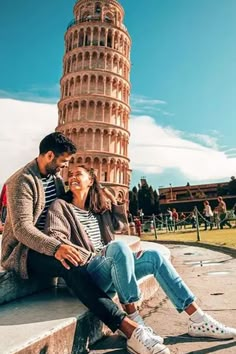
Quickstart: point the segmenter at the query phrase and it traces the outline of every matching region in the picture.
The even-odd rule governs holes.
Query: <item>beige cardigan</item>
[[[48,236],[36,228],[36,224],[39,217],[45,206],[45,195],[41,178],[37,163],[35,159],[10,177],[7,182],[7,196],[8,200],[7,207],[7,217],[2,238],[2,246],[1,265],[7,270],[13,270],[18,273],[23,278],[28,278],[27,263],[28,250],[32,249],[38,252],[49,256],[53,256],[54,252],[60,241]],[[55,176],[55,181],[57,197],[64,193],[64,187],[61,178]]]
[[[85,264],[91,253],[95,253],[95,250],[84,229],[75,214],[73,205],[61,199],[56,199],[51,205],[48,211],[45,227],[45,233],[50,236],[64,243],[76,246],[80,252],[82,258]],[[107,210],[102,213],[96,214],[101,232],[101,236],[105,244],[106,244],[113,240],[115,231],[127,231],[128,225],[124,205],[116,205],[112,204],[111,210]]]

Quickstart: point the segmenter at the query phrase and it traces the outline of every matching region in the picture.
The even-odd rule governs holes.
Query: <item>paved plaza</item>
[[[167,245],[171,252],[173,263],[186,282],[191,288],[198,298],[198,302],[205,311],[219,320],[230,326],[236,327],[236,259],[230,255],[219,252],[209,250],[204,248],[180,245]],[[206,354],[210,353],[225,354],[236,354],[236,340],[218,341],[219,340],[191,338],[187,334],[187,328],[188,318],[186,314],[178,314],[170,302],[162,291],[159,291],[156,297],[146,302],[141,311],[146,323],[151,326],[154,330],[165,338],[165,343],[173,354]],[[91,350],[90,354],[124,354],[128,352],[125,349],[125,340],[118,336],[114,335],[97,343]]]

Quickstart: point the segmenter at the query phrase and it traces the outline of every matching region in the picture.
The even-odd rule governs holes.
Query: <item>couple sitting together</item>
[[[77,149],[72,141],[60,133],[56,132],[48,135],[41,141],[37,158],[11,176],[7,182],[8,190],[8,212],[2,239],[2,266],[8,270],[14,270],[23,278],[62,277],[78,298],[101,320],[114,332],[119,329],[127,338],[127,352],[138,354],[165,354],[170,353],[162,337],[154,333],[152,329],[146,326],[136,308],[135,303],[141,296],[137,281],[148,274],[153,275],[173,304],[178,312],[185,311],[189,316],[188,335],[196,337],[209,337],[219,339],[230,339],[236,336],[236,330],[220,323],[201,310],[195,301],[195,296],[181,278],[171,263],[157,251],[149,250],[133,253],[124,242],[114,240],[114,231],[128,228],[124,205],[118,205],[112,193],[107,189],[100,186],[93,170],[83,166],[77,167],[68,175],[69,191],[65,193],[62,180],[57,174],[68,162]],[[123,309],[122,311],[112,300],[108,294],[116,292]]]

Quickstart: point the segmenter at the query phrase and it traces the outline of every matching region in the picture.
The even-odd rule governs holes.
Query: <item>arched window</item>
[[[78,42],[79,47],[83,46],[84,40],[84,30],[82,30],[84,29],[80,30],[79,35],[79,44]]]
[[[113,48],[112,47],[112,31],[110,30],[108,30],[107,43],[107,47]]]
[[[97,27],[95,27],[93,33],[93,41],[92,45],[96,46],[100,43],[98,43],[99,32]]]
[[[100,14],[101,12],[101,4],[100,3],[96,3],[95,6],[95,14]]]
[[[100,37],[100,46],[105,46],[106,34],[105,28],[101,28]]]
[[[85,39],[85,46],[90,46],[91,44],[91,29],[89,28],[88,27],[86,32]]]
[[[105,22],[112,23],[113,21],[113,15],[110,13],[108,12],[106,13],[104,18]]]

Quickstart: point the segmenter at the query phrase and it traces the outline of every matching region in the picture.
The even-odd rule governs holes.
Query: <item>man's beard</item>
[[[56,161],[54,158],[51,163],[47,164],[45,168],[47,173],[47,175],[54,175],[60,171],[60,168],[57,166]]]

